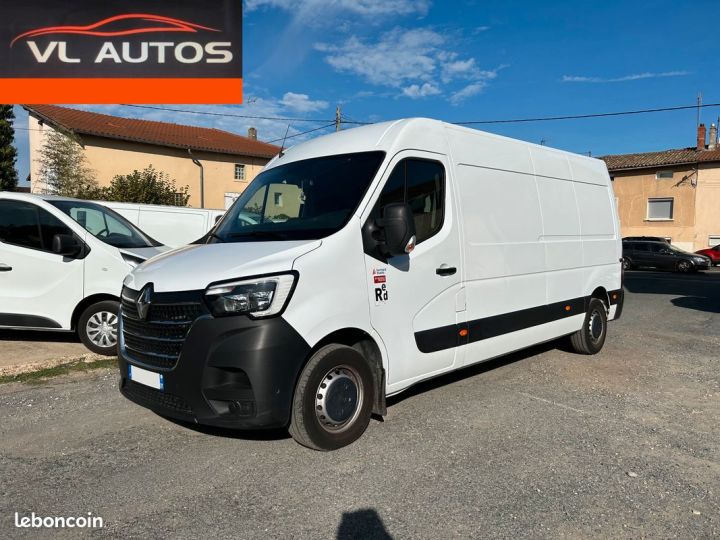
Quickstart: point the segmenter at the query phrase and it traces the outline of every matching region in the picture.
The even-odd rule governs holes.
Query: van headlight
[[[223,316],[247,314],[253,317],[270,317],[283,311],[294,288],[297,278],[297,273],[288,273],[215,284],[209,286],[205,293],[205,300],[214,316]]]

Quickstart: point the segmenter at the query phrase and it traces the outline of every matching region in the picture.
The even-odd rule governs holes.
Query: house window
[[[672,179],[673,177],[673,171],[657,171],[656,174],[656,179]]]
[[[274,205],[277,207],[281,207],[283,206],[283,202],[282,193],[278,192],[274,192]]]
[[[673,214],[674,198],[648,198],[647,220],[673,220]]]
[[[175,193],[174,194],[173,205],[176,206],[185,206],[186,204],[186,193],[177,192]]]
[[[713,247],[719,245],[720,245],[720,235],[710,235],[708,238],[708,245],[709,247]]]
[[[235,166],[234,177],[235,181],[245,181],[245,165],[243,164],[235,164]]]

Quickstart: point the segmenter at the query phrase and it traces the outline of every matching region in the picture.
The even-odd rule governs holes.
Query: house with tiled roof
[[[665,237],[678,247],[693,251],[720,244],[720,150],[717,127],[711,124],[708,142],[705,124],[700,124],[697,130],[697,141],[694,147],[651,152],[603,156],[612,179],[620,217],[622,236],[652,236]]]
[[[279,147],[257,140],[257,132],[253,127],[243,136],[217,129],[163,122],[124,118],[52,105],[25,105],[29,115],[29,140],[31,167],[31,191],[39,193],[45,191],[39,172],[39,159],[45,136],[50,129],[73,135],[83,147],[88,166],[93,170],[100,185],[107,186],[116,175],[128,174],[135,170],[142,170],[151,165],[157,170],[167,173],[179,187],[189,185],[190,207],[226,208],[245,188],[269,160],[279,152]]]

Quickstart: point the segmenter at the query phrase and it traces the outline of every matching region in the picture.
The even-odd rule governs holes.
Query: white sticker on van
[[[373,281],[374,299],[376,305],[380,305],[388,301],[387,277],[386,268],[375,268],[372,273]]]

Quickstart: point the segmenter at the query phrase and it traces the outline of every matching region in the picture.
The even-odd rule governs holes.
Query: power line
[[[472,121],[450,122],[455,125],[505,124],[510,123],[522,123],[548,121],[582,119],[608,117],[618,116],[677,111],[681,110],[698,109],[698,104],[691,105],[670,107],[611,112],[574,115],[570,115],[543,117],[517,118],[515,119],[497,119]],[[370,125],[375,122],[363,122],[351,120],[347,116],[343,115],[342,123],[360,125]],[[709,104],[703,104],[701,108],[720,107],[720,103],[711,103]]]
[[[297,137],[314,132],[328,128],[336,125],[334,121],[332,123],[313,129],[299,133],[289,136],[276,139],[275,140],[267,141],[268,144],[270,144]]]
[[[652,113],[696,109],[699,105],[692,105],[671,107],[612,112],[575,115],[513,119],[504,119],[455,122],[452,124],[459,125],[496,124],[531,122],[565,120],[606,117]],[[715,107],[720,107],[720,103],[703,104],[702,108]]]
[[[299,122],[324,123],[334,121],[330,119],[312,119],[304,118],[282,117],[247,115],[227,113],[222,113],[207,111],[202,111],[182,109],[145,105],[121,104],[122,106],[127,107],[155,110],[170,112],[221,117],[252,119],[291,122]]]

